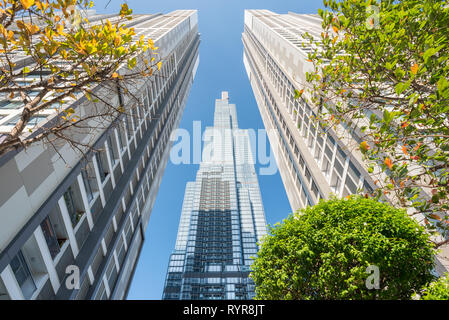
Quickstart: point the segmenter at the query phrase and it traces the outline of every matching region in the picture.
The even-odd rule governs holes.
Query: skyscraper
[[[305,32],[319,37],[321,30],[321,19],[318,15],[289,13],[280,15],[267,10],[245,10],[243,41],[244,47],[243,61],[266,129],[274,129],[278,141],[271,141],[276,136],[270,136],[270,145],[278,145],[276,159],[292,210],[315,204],[322,198],[327,199],[332,193],[342,197],[355,193],[359,187],[371,193],[375,186],[362,164],[361,154],[354,151],[352,145],[360,142],[355,134],[352,137],[354,141],[340,141],[333,130],[324,130],[311,119],[316,113],[316,107],[308,104],[304,99],[295,99],[295,90],[301,90],[306,82],[306,73],[312,65],[308,59],[307,52],[312,49],[302,44],[301,35]]]
[[[168,14],[136,15],[126,25],[134,28],[138,37],[142,35],[151,37],[164,62],[156,78],[147,79],[134,88],[132,93],[141,102],[132,104],[120,92],[110,93],[107,98],[110,103],[123,106],[126,111],[112,123],[105,123],[105,128],[86,137],[93,148],[85,157],[75,152],[63,141],[57,150],[48,144],[37,143],[26,150],[11,151],[0,157],[0,270],[0,299],[122,299],[126,296],[144,239],[144,234],[168,158],[170,146],[169,135],[179,124],[199,62],[198,48],[199,42],[197,10],[178,10]],[[7,132],[18,118],[23,104],[3,99],[0,103],[0,132]],[[54,114],[53,108],[33,121],[38,126],[44,125]],[[75,109],[92,107],[86,98],[74,100],[70,106]],[[99,22],[103,19],[116,19],[115,15],[98,15],[89,11],[89,20]],[[30,74],[26,77],[40,77],[40,74]]]
[[[358,149],[361,142],[362,130],[356,130],[344,133],[345,139],[339,139],[346,130],[342,125],[324,130],[313,118],[317,115],[317,106],[311,105],[302,98],[295,99],[295,90],[302,90],[306,84],[306,73],[312,71],[313,64],[308,58],[308,54],[312,49],[309,41],[303,41],[301,35],[307,32],[319,43],[322,31],[321,18],[315,14],[298,14],[291,12],[287,14],[279,14],[266,10],[244,10],[244,30],[242,37],[244,47],[243,60],[266,131],[273,129],[276,134],[269,137],[292,210],[295,211],[308,205],[315,205],[321,198],[327,199],[332,193],[341,198],[361,190],[371,194],[376,187],[363,162],[361,153]],[[437,272],[442,273],[449,270],[449,247],[445,247],[435,263]]]
[[[252,258],[258,251],[257,244],[266,233],[266,222],[257,178],[253,162],[248,132],[238,128],[236,105],[228,103],[228,92],[222,92],[222,97],[215,102],[214,127],[208,127],[204,133],[205,139],[202,161],[195,182],[187,182],[175,249],[170,258],[164,291],[162,299],[251,299],[254,295],[254,284],[248,277]]]

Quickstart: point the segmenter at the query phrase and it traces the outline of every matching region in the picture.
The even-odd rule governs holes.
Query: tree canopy
[[[107,95],[99,95],[95,89],[100,85],[115,92],[120,89],[123,94],[130,94],[126,87],[126,83],[136,79],[151,76],[155,70],[160,69],[162,62],[155,58],[157,48],[149,37],[143,35],[137,40],[134,28],[125,26],[132,14],[126,3],[122,5],[119,13],[109,19],[97,19],[89,21],[88,11],[93,5],[93,1],[81,0],[0,0],[0,95],[13,103],[20,114],[9,130],[0,135],[0,154],[47,139],[51,136],[62,139],[71,139],[68,129],[89,127],[91,118],[100,117],[99,123],[107,123],[126,111],[122,105],[111,103]],[[44,110],[55,110],[57,116],[50,127],[36,127],[34,119],[40,116]],[[70,103],[85,96],[92,104],[91,111],[83,114],[71,107]]]
[[[357,146],[366,161],[367,172],[372,175],[375,184],[379,187],[373,196],[377,197],[386,196],[396,206],[405,208],[412,207],[425,216],[425,223],[443,233],[447,231],[449,219],[449,30],[449,2],[445,0],[387,0],[383,1],[369,0],[323,0],[326,9],[317,11],[323,20],[321,37],[305,33],[304,40],[313,47],[307,58],[314,67],[307,74],[307,82],[298,94],[311,101],[320,108],[317,119],[323,127],[335,130],[342,137],[357,136]]]
[[[432,273],[434,252],[433,246],[424,227],[419,225],[402,210],[374,200],[353,195],[347,199],[330,199],[292,214],[282,222],[270,227],[270,233],[264,239],[253,264],[251,276],[256,285],[256,299],[409,299],[412,294],[433,279]],[[371,286],[376,267],[378,271],[378,286]]]
[[[428,285],[424,287],[420,296],[421,301],[422,300],[449,300],[449,274],[444,275],[446,276],[441,277],[437,280],[428,284]]]

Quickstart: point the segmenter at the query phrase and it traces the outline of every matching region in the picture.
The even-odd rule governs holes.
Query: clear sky
[[[134,13],[166,13],[179,9],[197,9],[201,44],[199,49],[200,59],[199,67],[184,112],[180,127],[192,132],[193,121],[201,121],[201,127],[213,126],[214,100],[221,97],[221,91],[228,91],[231,103],[236,103],[239,127],[243,129],[251,128],[255,130],[264,128],[242,61],[243,51],[241,36],[243,29],[244,9],[266,9],[279,13],[295,12],[300,13],[317,13],[318,8],[324,8],[321,0],[164,0],[128,0],[127,3]],[[157,300],[161,299],[170,253],[174,248],[186,182],[194,181],[198,164],[176,165],[168,162],[146,232],[145,241],[127,299],[146,299]],[[279,173],[275,175],[258,176],[267,222],[273,224],[285,218],[291,211]],[[123,0],[94,0],[97,13],[117,13]]]

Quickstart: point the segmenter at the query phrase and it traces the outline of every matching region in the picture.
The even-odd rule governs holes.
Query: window
[[[111,160],[111,161],[114,166],[116,162],[117,164],[118,154],[117,156],[116,146],[114,143],[114,141],[111,135],[109,135],[108,138],[108,147],[109,153]]]
[[[22,251],[19,251],[17,255],[12,259],[10,265],[18,283],[22,290],[23,294],[26,299],[30,299],[37,288],[33,279],[30,271],[23,255]]]
[[[133,136],[133,131],[132,119],[133,115],[132,114],[132,109],[131,111],[131,115],[129,118],[127,115],[126,126],[126,131],[128,136],[128,140],[131,140]]]
[[[58,254],[60,252],[60,248],[58,240],[55,232],[52,225],[51,221],[49,217],[46,217],[42,223],[41,222],[41,227],[46,241],[52,258],[54,259]]]
[[[77,224],[81,217],[83,213],[83,212],[78,211],[75,204],[73,187],[71,185],[64,194],[63,196],[72,224],[73,228]]]
[[[94,192],[93,183],[94,183],[90,177],[89,179],[89,167],[87,164],[86,167],[81,170],[83,181],[85,187],[88,200],[89,203],[93,200],[94,196]]]
[[[103,151],[101,151],[95,154],[95,155],[97,162],[100,178],[101,182],[104,182],[109,173],[107,169],[108,167],[106,158]]]
[[[48,117],[45,115],[38,115],[30,118],[26,125],[27,129],[28,128],[35,126],[43,120],[44,120]],[[6,123],[2,125],[4,126],[8,126],[11,127],[15,126],[18,121],[19,121],[19,117],[15,117],[11,119]]]
[[[125,142],[123,140],[123,135],[121,131],[120,125],[118,125],[117,128],[117,133],[119,138],[118,141],[120,146],[120,150],[121,152],[124,148]]]

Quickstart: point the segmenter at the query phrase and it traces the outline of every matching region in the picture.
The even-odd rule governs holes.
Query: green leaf
[[[302,96],[302,95],[304,91],[304,89],[301,89],[299,92],[296,88],[295,90],[295,94],[294,99],[297,99]]]

